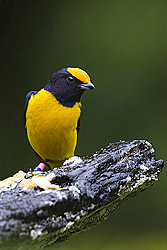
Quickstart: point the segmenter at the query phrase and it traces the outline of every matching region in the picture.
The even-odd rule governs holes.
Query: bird
[[[53,73],[45,87],[37,91],[30,91],[26,96],[24,117],[27,136],[30,145],[44,166],[47,165],[51,169],[60,167],[66,159],[73,157],[78,141],[78,134],[80,126],[81,106],[82,108],[81,97],[85,90],[91,89],[95,89],[94,85],[91,81],[89,75],[83,70],[79,68],[69,67],[56,71],[58,72]]]

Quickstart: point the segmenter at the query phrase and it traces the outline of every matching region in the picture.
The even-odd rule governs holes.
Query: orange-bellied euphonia
[[[87,73],[81,69],[77,68],[72,68],[64,68],[54,73],[45,87],[38,91],[31,91],[26,95],[25,112],[25,125],[29,142],[32,148],[43,162],[49,165],[51,169],[61,166],[65,159],[74,156],[74,152],[77,144],[77,138],[79,127],[81,111],[81,104],[80,99],[84,91],[88,89],[94,89],[95,87],[91,82]]]

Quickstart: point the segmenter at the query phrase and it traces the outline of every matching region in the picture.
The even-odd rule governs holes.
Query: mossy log
[[[155,160],[155,152],[151,144],[144,140],[134,140],[132,141],[120,141],[116,143],[111,143],[105,148],[87,157],[75,157],[67,162],[61,167],[44,173],[28,173],[20,172],[14,176],[0,182],[1,199],[0,200],[0,232],[1,246],[4,249],[17,249],[21,246],[25,249],[42,249],[56,242],[64,241],[71,236],[87,230],[97,225],[111,214],[121,203],[129,198],[138,194],[156,182],[163,167],[163,160]]]

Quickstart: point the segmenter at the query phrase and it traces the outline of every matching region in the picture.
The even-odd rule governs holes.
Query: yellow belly
[[[31,147],[36,151],[39,156],[45,160],[49,160],[48,162],[52,168],[59,165],[66,159],[74,155],[75,150],[77,142],[77,123],[80,116],[81,110],[81,103],[76,103],[72,108],[66,107],[60,104],[52,94],[43,89],[30,99],[28,105],[26,115],[26,122],[27,134]]]

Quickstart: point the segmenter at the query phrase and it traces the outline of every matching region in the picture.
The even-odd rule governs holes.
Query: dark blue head
[[[95,87],[90,81],[88,74],[84,71],[78,68],[64,68],[60,70],[53,74],[48,83],[44,88],[46,90],[53,94],[59,102],[63,105],[68,107],[72,107],[74,106],[76,102],[80,102],[80,99],[83,93],[86,89],[94,89]]]

